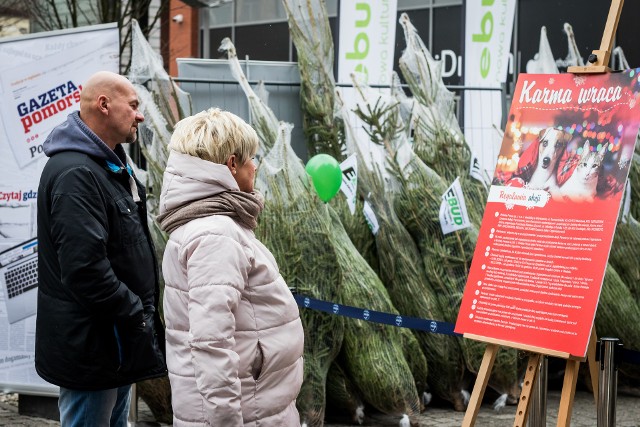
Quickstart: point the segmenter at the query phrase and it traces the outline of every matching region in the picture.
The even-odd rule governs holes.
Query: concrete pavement
[[[23,427],[60,426],[59,422],[43,418],[33,417],[22,415],[18,413],[18,395],[14,393],[8,394],[4,394],[0,393],[0,426]],[[138,422],[134,425],[137,427],[144,427],[167,426],[166,424],[161,424],[156,422],[151,412],[145,403],[140,398],[138,408]]]
[[[571,427],[595,427],[597,423],[597,412],[592,393],[577,390],[572,413],[571,422]],[[426,411],[419,416],[420,427],[458,427],[462,425],[464,414],[447,407],[428,407]],[[618,395],[617,399],[616,422],[616,427],[640,427],[640,398],[633,396]],[[484,404],[481,408],[475,425],[479,427],[512,427],[515,419],[516,406],[507,406],[500,413],[496,413],[489,404]],[[548,391],[547,413],[546,420],[548,426],[556,426],[558,409],[560,397],[560,391]],[[384,427],[398,426],[398,418],[386,417],[368,418],[363,425]],[[353,427],[348,424],[330,423],[325,427]]]
[[[41,418],[29,417],[18,414],[18,400],[16,394],[0,394],[0,426],[23,427],[60,426],[58,422]],[[593,427],[597,425],[596,408],[591,394],[585,391],[577,391],[573,408],[571,422],[571,427]],[[456,412],[447,407],[429,407],[420,417],[420,427],[451,427],[460,426],[464,417],[464,413]],[[616,427],[640,427],[640,397],[619,394],[617,398]],[[515,417],[516,406],[508,406],[501,412],[496,414],[488,404],[482,406],[475,426],[482,427],[512,427]],[[560,395],[560,391],[553,390],[548,392],[547,426],[555,426]],[[140,399],[139,406],[139,413],[137,426],[163,426],[154,420],[153,416],[144,403]],[[398,417],[373,416],[365,419],[365,426],[398,426]],[[338,421],[325,422],[325,427],[352,427],[348,424]]]

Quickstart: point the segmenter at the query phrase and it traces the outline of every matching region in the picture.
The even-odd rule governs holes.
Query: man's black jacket
[[[40,376],[49,382],[67,388],[81,390],[99,390],[113,388],[166,374],[164,351],[164,332],[157,311],[159,295],[157,263],[146,220],[145,191],[126,164],[126,157],[121,146],[112,151],[83,123],[77,112],[71,114],[66,122],[52,131],[45,143],[45,153],[50,157],[42,173],[38,193],[39,292],[36,326],[36,369]]]

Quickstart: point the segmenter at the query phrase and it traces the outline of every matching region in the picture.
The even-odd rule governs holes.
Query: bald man
[[[35,361],[37,372],[45,380],[60,387],[59,409],[62,426],[126,426],[131,383],[166,375],[163,328],[157,313],[159,293],[157,264],[146,220],[146,192],[129,165],[122,143],[135,143],[138,125],[144,120],[135,89],[125,77],[109,72],[98,72],[88,79],[81,92],[79,112],[70,113],[65,122],[54,129],[44,142],[44,152],[49,158],[41,176],[38,194],[39,289],[36,328]]]

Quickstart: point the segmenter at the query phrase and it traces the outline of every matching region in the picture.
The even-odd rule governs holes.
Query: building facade
[[[185,19],[180,23],[171,20],[174,37],[166,40],[172,52],[185,51],[185,44],[178,34],[190,32],[193,28],[187,28],[187,15],[180,7],[196,12],[188,18],[190,26],[197,26],[198,34],[189,49],[190,57],[211,58],[222,58],[217,48],[224,37],[230,37],[236,47],[239,57],[257,60],[296,61],[297,55],[289,34],[285,11],[281,0],[184,0],[171,0],[171,18],[181,13]],[[515,74],[525,72],[526,64],[538,51],[541,27],[545,26],[555,59],[564,59],[568,52],[568,40],[563,28],[565,22],[572,24],[578,49],[585,60],[593,49],[599,49],[610,5],[609,1],[593,0],[517,0],[512,44],[511,81],[515,81]],[[463,84],[465,2],[482,0],[397,0],[399,18],[401,13],[406,12],[434,57],[443,58],[445,84]],[[614,44],[622,48],[631,67],[640,66],[640,49],[634,33],[635,19],[640,13],[640,2],[625,2]],[[335,46],[338,46],[339,0],[325,0]],[[405,44],[401,28],[398,24],[396,30],[395,69]],[[177,56],[167,57],[167,63],[174,63]],[[380,0],[359,0],[365,3]]]

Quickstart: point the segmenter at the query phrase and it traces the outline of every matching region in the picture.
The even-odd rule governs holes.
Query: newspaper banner
[[[446,234],[469,227],[471,224],[469,220],[464,197],[459,178],[458,176],[442,196],[442,202],[440,207],[439,216],[441,226],[443,234]]]
[[[356,210],[357,190],[357,158],[355,153],[344,160],[340,165],[342,172],[342,183],[340,189],[346,197],[351,214],[354,215]]]
[[[93,73],[100,70],[118,72],[118,64],[113,60],[118,58],[119,40],[116,33],[116,37],[103,38],[74,45],[73,50],[63,55],[50,55],[38,60],[38,67],[28,63],[3,71],[0,86],[5,101],[0,106],[0,113],[8,144],[12,150],[18,166],[22,167],[44,156],[42,144],[51,130],[65,120],[69,113],[79,108],[80,94],[82,83]]]
[[[37,279],[37,270],[33,273],[16,275],[14,271],[32,269],[37,262],[36,203],[39,178],[47,158],[42,154],[42,144],[53,127],[64,121],[69,113],[78,109],[79,94],[86,79],[95,72],[102,70],[118,72],[119,56],[119,32],[116,23],[42,33],[0,40],[0,94],[3,98],[0,108],[0,168],[2,175],[0,182],[0,388],[7,391],[24,392],[41,395],[57,395],[58,388],[42,380],[35,371],[34,362]]]
[[[456,331],[535,347],[580,357],[586,354],[606,267],[640,123],[640,69],[625,72],[597,75],[520,75],[509,116],[456,325]]]

